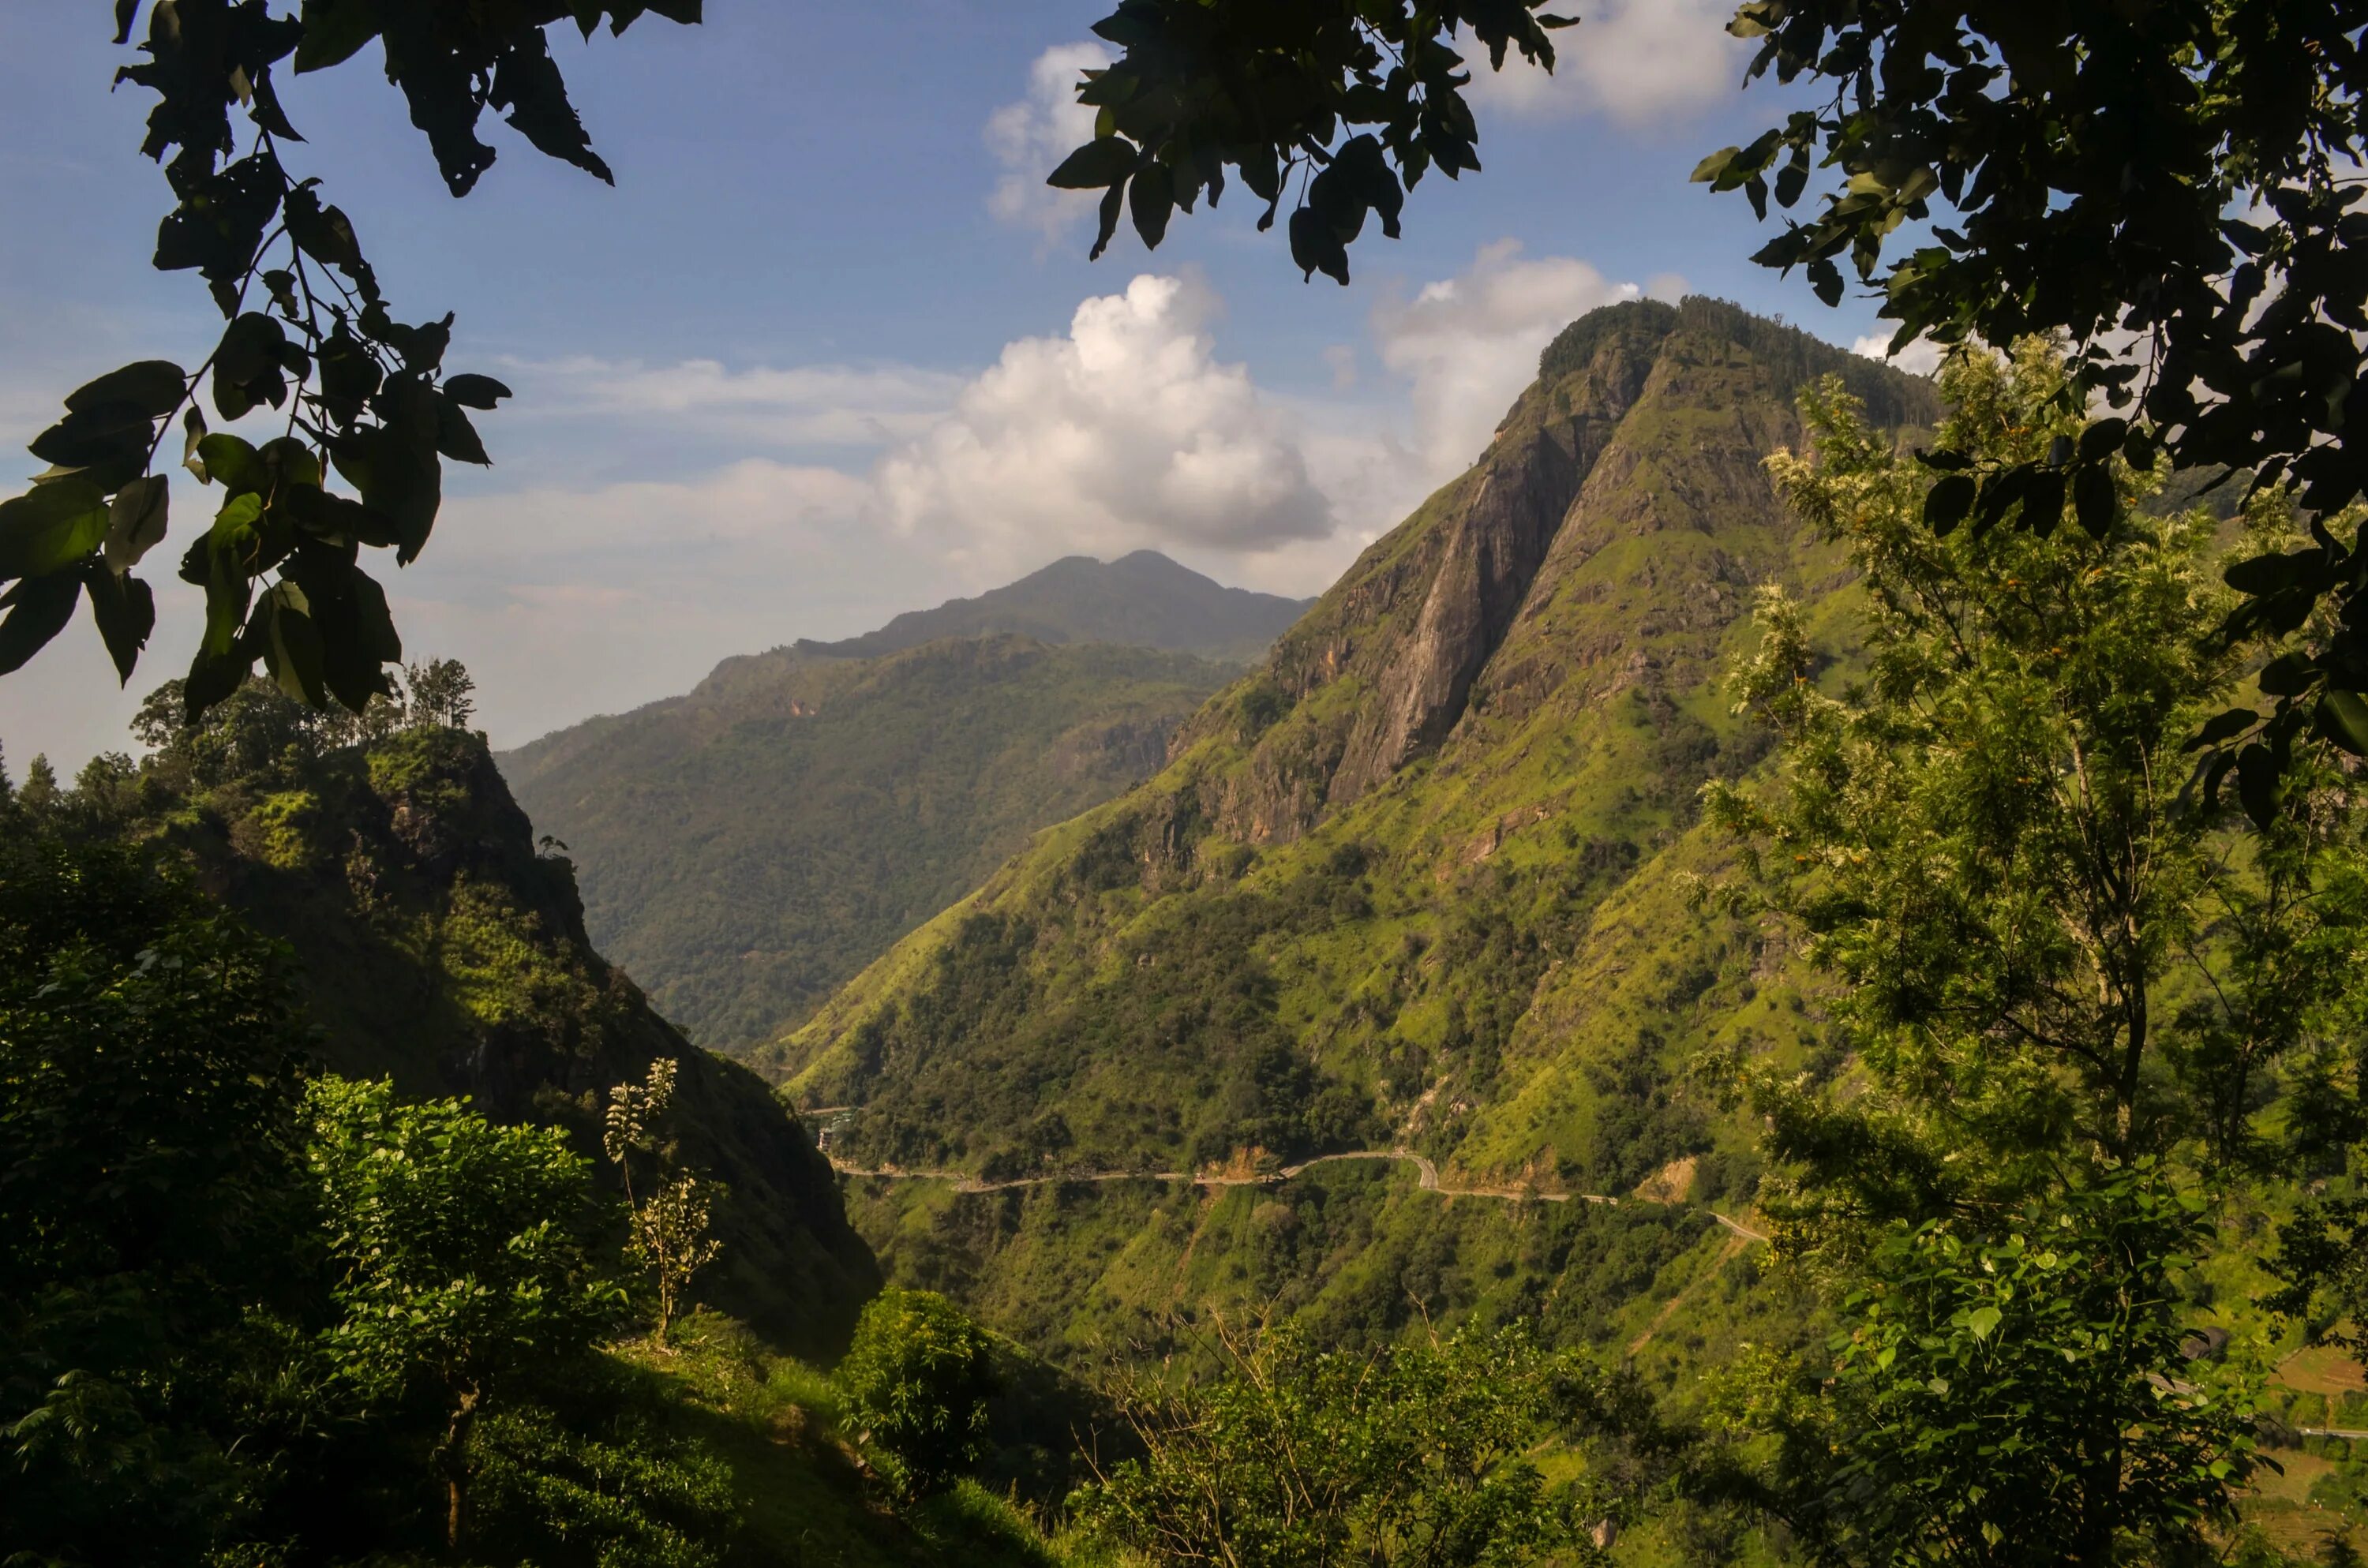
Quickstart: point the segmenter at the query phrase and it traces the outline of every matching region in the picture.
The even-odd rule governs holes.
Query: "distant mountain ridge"
[[[733,1051],[791,1028],[892,943],[981,881],[1040,829],[1099,803],[1160,769],[1175,726],[1245,664],[1260,657],[1306,605],[1229,587],[1148,550],[1110,562],[1067,557],[998,590],[904,615],[868,635],[827,643],[808,641],[723,661],[689,693],[573,726],[502,755],[500,767],[539,830],[568,844],[580,873],[587,926],[598,949],[630,969],[666,1016],[708,1047]]]
[[[729,1051],[797,1021],[899,937],[983,879],[1040,828],[1101,802],[1159,769],[1173,729],[1235,668],[1180,653],[1096,642],[1053,646],[1019,635],[948,638],[875,658],[824,657],[786,649],[726,661],[691,694],[619,716],[596,719],[502,756],[499,765],[539,830],[564,841],[577,865],[593,943],[645,983],[657,1007],[703,1044]]]
[[[1105,562],[1085,555],[1065,557],[1011,584],[970,598],[956,598],[930,609],[905,612],[874,631],[828,643],[802,639],[791,646],[799,653],[835,658],[870,658],[943,639],[1008,632],[1048,643],[1103,642],[1178,652],[1235,665],[1254,662],[1314,603],[1220,585],[1155,551],[1144,550]]]

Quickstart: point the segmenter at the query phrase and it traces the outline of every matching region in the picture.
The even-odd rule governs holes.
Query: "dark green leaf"
[[[2076,516],[2082,528],[2093,538],[2102,539],[2110,532],[2118,512],[2118,494],[2112,472],[2103,462],[2098,462],[2079,469],[2076,472],[2072,488]]]
[[[322,70],[344,62],[362,48],[380,31],[374,0],[304,0],[302,14],[303,34],[294,54],[294,68],[299,74]]]
[[[1742,156],[1743,149],[1739,146],[1729,145],[1713,153],[1700,161],[1690,176],[1690,181],[1695,183],[1708,183],[1719,180],[1732,164]]]
[[[491,460],[466,413],[458,402],[447,395],[438,398],[438,429],[437,449],[445,458],[490,467]]]
[[[303,589],[321,642],[323,679],[331,695],[352,710],[360,711],[383,685],[383,665],[399,661],[403,653],[381,588],[342,551],[302,545],[290,561],[285,573]]]
[[[129,460],[142,464],[154,433],[154,421],[132,403],[93,403],[48,428],[29,445],[30,453],[43,461],[66,469],[94,468]]]
[[[1312,207],[1304,207],[1292,212],[1288,228],[1292,257],[1308,278],[1319,270],[1344,286],[1350,280],[1345,245],[1337,230],[1322,212]]]
[[[2226,568],[2222,576],[2229,586],[2248,596],[2260,597],[2307,583],[2324,574],[2326,557],[2322,550],[2310,550],[2282,554],[2271,552],[2237,562]]]
[[[129,364],[83,385],[64,400],[69,413],[83,413],[108,404],[128,404],[149,419],[164,417],[178,406],[186,393],[188,377],[179,366],[165,360],[145,360]]]
[[[482,411],[490,411],[495,408],[498,400],[515,395],[507,385],[490,377],[472,373],[461,373],[446,378],[440,384],[441,390],[450,400],[465,407]]]
[[[2251,709],[2233,709],[2218,715],[2207,722],[2197,735],[2187,743],[2183,749],[2195,750],[2219,744],[2246,732],[2259,722],[2259,714]]]
[[[105,563],[94,562],[85,567],[82,576],[89,593],[93,619],[123,685],[127,685],[154,629],[155,616],[154,595],[147,584],[127,574],[110,570]]]
[[[74,564],[97,548],[106,538],[109,513],[103,494],[86,480],[72,476],[37,486],[27,494],[0,504],[0,580],[40,577]]]
[[[1105,252],[1114,237],[1123,210],[1124,182],[1114,182],[1109,187],[1098,206],[1097,237],[1089,252],[1089,259],[1099,259]]]
[[[1990,475],[1981,483],[1973,523],[1976,535],[1984,534],[1999,523],[2021,498],[2036,471],[2032,464],[2024,464]]]
[[[283,214],[291,239],[305,253],[323,264],[338,267],[351,275],[363,267],[362,255],[349,220],[336,206],[323,207],[311,188],[302,187],[288,194],[283,205]]]
[[[1175,203],[1173,173],[1161,164],[1154,163],[1145,165],[1130,183],[1130,211],[1135,229],[1147,248],[1156,249],[1165,235]]]
[[[244,638],[234,638],[229,649],[217,653],[210,646],[200,646],[183,685],[184,722],[191,727],[198,723],[205,712],[231,696],[245,683],[251,672],[256,653]]]
[[[286,695],[316,707],[325,707],[329,699],[323,675],[323,642],[302,588],[294,582],[282,581],[267,593],[256,605],[256,638],[267,671]]]
[[[1924,520],[1936,535],[1945,536],[1962,523],[1970,513],[1978,492],[1978,484],[1974,476],[1967,473],[1952,473],[1938,481],[1927,494],[1924,506]]]
[[[256,449],[243,438],[226,431],[201,437],[196,448],[208,482],[221,483],[229,495],[259,492],[269,477]]]
[[[246,383],[277,369],[279,350],[286,341],[284,328],[275,318],[262,312],[247,312],[234,318],[227,326],[215,352],[213,366],[217,381],[226,378],[234,383]]]
[[[1807,269],[1813,290],[1820,301],[1830,307],[1839,304],[1844,293],[1844,280],[1838,267],[1830,258],[1819,257],[1810,261]]]
[[[2368,705],[2357,693],[2332,687],[2322,694],[2314,715],[2317,733],[2353,756],[2368,756]]]
[[[2109,417],[2093,422],[2083,430],[2078,444],[2078,458],[2084,464],[2098,464],[2123,448],[2130,428],[2128,420],[2118,417]]]
[[[2310,689],[2318,678],[2317,663],[2309,655],[2300,652],[2290,652],[2270,662],[2259,674],[2256,683],[2265,694],[2274,697],[2289,697],[2301,695]]]
[[[567,97],[564,80],[540,28],[529,28],[515,37],[495,64],[488,100],[495,108],[508,110],[508,122],[541,153],[585,170],[612,186],[616,181],[607,164],[592,151],[587,134]]]
[[[210,532],[192,548],[207,594],[207,621],[203,646],[217,657],[232,653],[252,601],[253,574],[249,565],[259,544],[254,527],[263,515],[260,498],[251,493],[231,499],[219,512]]]
[[[299,484],[283,488],[277,499],[274,511],[284,512],[300,528],[319,539],[348,541],[370,548],[393,548],[401,541],[393,522],[356,501],[330,494],[316,485]]]
[[[2280,802],[2280,770],[2269,747],[2258,743],[2246,747],[2237,756],[2236,767],[2240,804],[2256,827],[2266,830],[2275,819]]]
[[[2062,471],[2053,469],[2040,469],[2031,473],[2024,485],[2021,496],[2021,526],[2044,538],[2049,536],[2060,522],[2065,504],[2066,482]]]
[[[169,483],[164,475],[154,475],[132,481],[120,489],[109,507],[109,522],[104,542],[107,566],[119,574],[136,564],[163,538],[167,527]]]
[[[1138,149],[1121,137],[1100,137],[1075,150],[1047,178],[1047,184],[1060,189],[1100,189],[1118,184],[1134,171],[1142,157]]]
[[[79,573],[64,571],[24,579],[0,597],[0,607],[8,610],[6,619],[0,619],[0,675],[15,673],[69,624],[82,587]]]

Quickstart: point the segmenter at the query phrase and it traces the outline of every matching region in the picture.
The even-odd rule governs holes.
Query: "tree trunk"
[[[447,1434],[435,1455],[447,1484],[446,1542],[449,1550],[458,1551],[467,1532],[467,1470],[466,1443],[480,1403],[480,1391],[472,1386],[460,1390],[448,1426]]]

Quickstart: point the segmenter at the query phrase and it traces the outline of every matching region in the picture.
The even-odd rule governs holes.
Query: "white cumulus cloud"
[[[1067,154],[1093,136],[1096,111],[1075,101],[1080,72],[1110,65],[1113,57],[1100,42],[1055,45],[1031,63],[1027,97],[996,109],[985,125],[985,141],[1003,172],[989,198],[990,211],[1005,222],[1037,232],[1048,245],[1061,239],[1072,223],[1093,209],[1098,194],[1053,189],[1043,181]]]
[[[1928,376],[1937,373],[1942,359],[1941,347],[1928,338],[1918,337],[1905,347],[1895,357],[1890,352],[1892,334],[1885,332],[1859,336],[1851,345],[1852,351],[1865,357],[1888,362],[1895,368],[1912,375]]]
[[[1218,362],[1205,324],[1215,304],[1206,290],[1178,278],[1140,275],[1122,294],[1088,299],[1077,308],[1066,336],[1018,339],[959,396],[950,418],[883,460],[875,475],[886,520],[902,536],[939,539],[955,560],[1036,560],[1065,549],[1111,554],[1143,547],[1252,552],[1331,533],[1334,519],[1283,412],[1262,400],[1244,366]]]
[[[1479,456],[1511,403],[1536,377],[1539,353],[1563,327],[1592,309],[1640,296],[1636,284],[1612,282],[1588,263],[1564,256],[1526,258],[1518,241],[1508,239],[1481,248],[1470,267],[1456,277],[1427,284],[1410,298],[1385,299],[1374,311],[1372,327],[1382,361],[1409,381],[1415,445],[1429,485],[1452,477]]]
[[[1502,72],[1488,71],[1485,57],[1474,60],[1474,95],[1483,103],[1514,115],[1545,118],[1600,111],[1631,127],[1664,123],[1690,117],[1738,88],[1751,46],[1725,31],[1734,13],[1733,0],[1585,0],[1575,8],[1581,25],[1554,35],[1558,61],[1552,75],[1509,52]]]

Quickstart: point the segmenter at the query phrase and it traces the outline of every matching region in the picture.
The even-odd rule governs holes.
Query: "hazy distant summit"
[[[796,1023],[897,939],[983,881],[1039,830],[1099,804],[1160,769],[1175,727],[1244,666],[1258,661],[1307,605],[1225,586],[1153,551],[1109,562],[1072,556],[985,595],[906,614],[865,636],[725,658],[689,693],[564,729],[501,756],[499,766],[539,829],[572,846],[589,934],[604,954],[626,965],[666,1015],[704,1044],[727,1050],[771,1038]]]
[[[1010,633],[1053,644],[1103,642],[1184,653],[1237,664],[1255,662],[1314,603],[1227,586],[1148,549],[1106,563],[1085,555],[1065,557],[1008,585],[926,609],[900,614],[881,630],[829,643],[802,639],[792,645],[802,654],[839,658],[871,658],[946,638]]]

